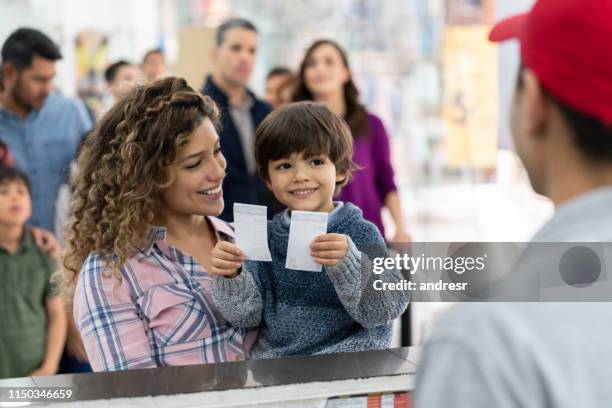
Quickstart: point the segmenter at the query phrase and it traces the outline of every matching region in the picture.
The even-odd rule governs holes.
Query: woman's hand
[[[53,234],[49,231],[34,227],[32,227],[31,230],[32,236],[34,240],[37,247],[44,252],[49,254],[53,261],[59,262],[61,258],[61,248],[58,242]]]
[[[347,236],[343,234],[327,233],[329,234],[318,235],[310,246],[311,251],[311,255],[317,263],[326,266],[331,266],[335,265],[343,259],[348,252],[349,245]]]
[[[237,276],[242,265],[242,261],[246,260],[246,257],[237,245],[231,243],[226,241],[218,241],[211,253],[212,258],[212,262],[211,274],[220,275],[229,278],[233,278]]]

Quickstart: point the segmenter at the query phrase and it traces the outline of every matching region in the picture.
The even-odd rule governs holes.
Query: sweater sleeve
[[[389,193],[397,190],[394,178],[394,172],[392,164],[391,157],[389,138],[385,128],[382,122],[377,116],[370,114],[370,122],[373,134],[373,145],[374,149],[373,154],[375,159],[376,187],[383,202]]]
[[[359,323],[364,327],[371,328],[387,323],[400,316],[405,310],[408,304],[409,296],[409,291],[390,291],[374,289],[374,280],[380,280],[384,282],[399,282],[402,278],[400,271],[387,271],[383,274],[379,275],[374,274],[371,259],[365,252],[361,252],[348,236],[349,250],[346,256],[336,265],[325,268],[335,288],[339,298],[348,313]]]
[[[261,324],[263,311],[263,299],[259,288],[252,274],[243,263],[242,272],[234,278],[226,278],[222,276],[214,276],[212,285],[213,301],[225,319],[231,324],[236,327],[245,328],[252,328],[257,327]],[[256,263],[251,262],[250,267],[257,270]]]

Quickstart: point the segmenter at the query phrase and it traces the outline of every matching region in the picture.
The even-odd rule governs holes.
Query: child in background
[[[274,217],[268,227],[268,239],[273,262],[246,261],[240,247],[228,242],[218,242],[212,253],[213,298],[225,318],[233,325],[241,328],[260,327],[260,335],[252,351],[253,358],[269,358],[288,355],[304,355],[389,348],[392,331],[392,320],[401,315],[407,307],[408,293],[401,291],[375,291],[372,284],[375,279],[395,283],[403,278],[396,272],[386,272],[381,275],[373,275],[370,260],[374,256],[386,256],[384,240],[374,225],[363,219],[361,210],[350,203],[334,202],[333,197],[348,180],[354,167],[352,160],[352,136],[344,121],[321,103],[301,102],[280,107],[263,121],[256,133],[255,150],[259,173],[275,196],[288,209]],[[323,272],[310,272],[285,269],[291,210],[328,213],[328,233],[317,237],[311,245],[311,254],[314,260],[323,266]]]
[[[66,316],[62,302],[58,294],[56,285],[51,282],[50,278],[54,271],[54,265],[46,254],[36,247],[26,224],[31,215],[30,186],[26,175],[16,169],[0,165],[0,311],[0,378],[48,375],[56,373],[64,345],[66,333]]]

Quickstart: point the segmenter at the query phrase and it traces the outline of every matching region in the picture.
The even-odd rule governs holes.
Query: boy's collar
[[[4,246],[0,246],[0,250],[11,254],[11,255],[37,248],[35,245],[33,240],[31,236],[31,230],[26,226],[22,226],[22,235],[18,245],[16,251],[12,253],[8,251]]]

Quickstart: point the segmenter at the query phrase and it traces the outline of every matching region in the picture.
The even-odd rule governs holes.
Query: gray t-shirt
[[[441,318],[424,348],[415,393],[416,408],[445,407],[577,407],[609,407],[612,402],[612,303],[474,303],[457,305]],[[534,242],[612,242],[612,188],[603,188],[581,196],[560,207],[551,221],[536,234]]]

